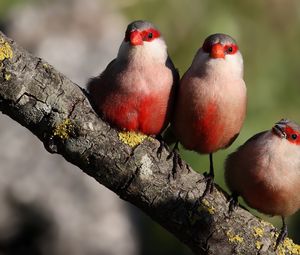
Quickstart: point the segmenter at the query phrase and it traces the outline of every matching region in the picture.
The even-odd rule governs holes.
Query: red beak
[[[135,30],[136,31],[132,31],[130,34],[130,41],[131,45],[135,46],[140,45],[144,44],[143,43],[143,39],[139,31]]]
[[[225,58],[224,48],[222,44],[218,43],[216,44],[214,44],[211,49],[210,56],[210,57],[215,58]]]

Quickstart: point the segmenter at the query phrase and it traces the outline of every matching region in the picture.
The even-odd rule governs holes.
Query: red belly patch
[[[205,109],[203,109],[201,115],[195,122],[194,128],[196,136],[195,142],[197,143],[196,147],[200,152],[205,153],[210,153],[215,151],[219,149],[220,137],[222,135],[223,125],[220,120],[218,108],[217,104],[214,102],[212,102],[207,105]]]
[[[164,116],[159,116],[159,118],[157,118],[158,116],[157,111],[160,111],[159,106],[159,102],[158,97],[148,96],[143,98],[140,102],[138,119],[139,125],[139,130],[143,133],[155,133],[159,131],[155,131],[156,127],[157,126],[161,125],[161,123],[163,120]]]
[[[120,96],[116,97],[108,103],[103,103],[101,111],[108,122],[113,125],[122,130],[134,131],[138,131],[147,134],[156,134],[160,133],[164,125],[166,116],[166,108],[165,104],[161,100],[159,96],[132,97],[129,99]]]

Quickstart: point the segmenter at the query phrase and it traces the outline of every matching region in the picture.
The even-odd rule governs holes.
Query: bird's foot
[[[283,243],[288,234],[287,226],[284,224],[282,227],[280,232],[277,238],[276,243],[274,250],[276,251],[279,245]]]
[[[197,200],[193,206],[192,211],[192,215],[197,214],[198,207],[199,207],[201,203],[208,193],[212,193],[214,184],[214,176],[210,174],[206,173],[204,173],[204,178],[196,182],[199,183],[206,182],[206,187],[203,193]]]
[[[177,179],[178,167],[181,169],[183,168],[183,163],[179,153],[178,142],[176,142],[172,151],[167,158],[168,159],[170,159],[172,156],[173,161],[172,174],[173,179]]]
[[[198,199],[201,201],[209,194],[213,192],[214,184],[214,175],[210,173],[204,173],[204,178],[197,182],[206,182],[206,186],[204,191],[200,198]]]
[[[239,205],[238,200],[238,194],[234,192],[233,192],[231,196],[230,196],[228,200],[229,204],[229,208],[228,212],[230,216],[238,206]]]
[[[197,200],[193,206],[192,211],[193,215],[196,214],[197,214],[198,207],[200,206],[201,202],[204,202],[204,198],[209,194],[213,192],[214,181],[214,177],[212,175],[205,173],[204,174],[204,178],[198,181],[197,182],[197,183],[201,182],[206,182],[206,186],[205,189],[203,193]]]
[[[160,159],[161,159],[163,149],[165,148],[169,149],[168,148],[166,145],[165,141],[164,141],[162,136],[161,135],[157,135],[159,136],[156,136],[157,140],[160,142],[160,145],[158,149],[157,150],[156,155],[157,153],[157,158]]]

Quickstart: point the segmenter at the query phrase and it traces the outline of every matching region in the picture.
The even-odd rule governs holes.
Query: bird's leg
[[[282,215],[281,219],[282,217],[282,225],[281,230],[278,236],[276,241],[275,250],[276,250],[278,246],[282,243],[287,236],[288,234],[288,230],[287,226],[285,222],[285,219]]]
[[[197,211],[197,209],[202,201],[209,192],[210,194],[213,190],[214,180],[214,173],[213,160],[212,153],[210,153],[209,156],[210,164],[210,168],[209,173],[204,173],[204,178],[196,182],[206,182],[206,187],[203,193],[195,203],[192,209],[193,213],[196,213]]]
[[[214,185],[214,175],[213,158],[212,153],[209,154],[210,168],[209,173],[204,173],[205,178],[201,180],[201,182],[205,181],[206,183],[206,187],[202,195],[199,199],[201,201],[207,194],[212,193]]]
[[[179,150],[178,146],[179,142],[177,140],[174,146],[172,151],[168,157],[168,159],[172,157],[173,157],[173,162],[172,173],[173,179],[176,179],[177,174],[178,170],[178,165],[181,169],[183,167],[183,163],[181,158],[179,154]]]
[[[156,136],[156,138],[160,143],[160,145],[158,149],[157,150],[157,155],[158,159],[161,159],[161,156],[163,148],[166,148],[166,144],[164,140],[163,139],[162,135],[160,134]]]
[[[231,214],[238,206],[238,196],[239,196],[237,192],[233,192],[229,198],[228,200],[229,204],[229,215],[231,215]]]

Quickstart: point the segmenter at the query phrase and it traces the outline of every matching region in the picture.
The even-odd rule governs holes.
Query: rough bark
[[[220,188],[216,186],[212,194],[208,195],[195,209],[196,202],[203,192],[206,184],[201,181],[203,176],[195,172],[184,163],[183,167],[178,166],[179,171],[174,178],[172,172],[174,161],[167,149],[163,149],[160,157],[156,154],[160,143],[154,139],[146,139],[137,146],[132,147],[121,141],[118,132],[100,119],[93,110],[85,92],[66,77],[40,58],[34,57],[0,32],[0,110],[34,133],[43,143],[49,152],[61,154],[66,160],[78,166],[86,173],[91,176],[124,199],[141,209],[193,250],[195,254],[275,254],[274,248],[277,232],[271,224],[262,221],[240,207],[228,216],[228,195]],[[289,239],[277,249],[277,253],[299,254],[300,248]]]

